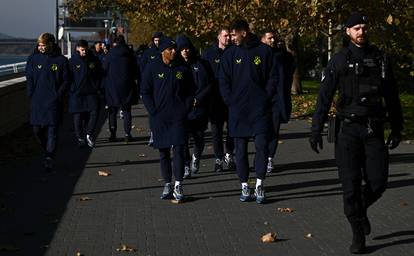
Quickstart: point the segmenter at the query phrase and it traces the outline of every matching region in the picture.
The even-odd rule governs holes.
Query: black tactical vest
[[[377,48],[370,46],[371,48],[363,59],[358,59],[352,56],[352,52],[347,48],[343,48],[341,52],[346,56],[346,63],[343,68],[339,83],[339,92],[340,92],[338,104],[337,106],[338,114],[348,118],[359,117],[367,118],[369,117],[384,118],[386,113],[383,102],[383,81],[385,77],[385,59],[382,53]]]

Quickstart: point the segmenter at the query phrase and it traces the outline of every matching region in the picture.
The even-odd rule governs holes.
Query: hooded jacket
[[[238,46],[231,46],[224,54],[221,60],[219,76],[220,91],[223,98],[229,109],[229,134],[233,137],[249,137],[264,133],[268,134],[271,130],[271,105],[272,101],[275,97],[278,81],[278,73],[273,51],[270,47],[260,42],[255,34],[249,33],[249,40]]]
[[[134,105],[138,103],[138,97],[139,85],[134,81],[139,79],[137,65],[135,57],[132,51],[124,44],[119,44],[111,49],[111,50],[106,57],[103,67],[104,73],[104,82],[105,98],[107,106],[123,106]]]
[[[27,94],[30,99],[30,122],[32,125],[51,126],[55,126],[59,124],[62,114],[62,101],[65,94],[70,85],[70,75],[68,61],[61,53],[61,50],[58,45],[54,44],[50,49],[49,53],[45,54],[40,53],[36,48],[33,54],[28,57],[26,68],[27,90]]]

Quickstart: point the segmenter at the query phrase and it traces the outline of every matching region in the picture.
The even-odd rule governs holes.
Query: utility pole
[[[56,0],[55,3],[55,38],[57,41],[58,36],[59,24],[59,0]]]

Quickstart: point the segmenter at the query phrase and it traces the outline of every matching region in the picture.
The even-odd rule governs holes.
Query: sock
[[[262,185],[262,181],[264,180],[260,179],[257,179],[256,184],[256,188],[259,188],[257,187]]]
[[[248,183],[246,182],[242,182],[241,185],[242,183],[242,188],[247,187],[248,187]]]
[[[231,156],[231,154],[230,153],[226,153],[226,158],[230,158]]]
[[[272,161],[274,159],[272,157],[268,157],[268,161]]]
[[[175,181],[175,186],[173,187],[177,187],[176,186],[181,184],[181,181]]]

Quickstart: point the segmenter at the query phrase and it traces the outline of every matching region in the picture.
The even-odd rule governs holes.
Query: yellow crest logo
[[[164,73],[160,73],[159,75],[158,73],[158,78],[161,79],[165,78],[164,77]]]
[[[56,64],[52,64],[51,69],[53,71],[57,71],[58,69],[58,65]]]
[[[220,63],[220,59],[215,59],[215,61],[214,59],[215,63],[218,63],[216,64]]]
[[[236,64],[241,64],[242,60],[241,57],[240,59],[236,59]]]
[[[255,65],[259,65],[261,62],[261,58],[259,56],[255,56],[254,61],[253,61]]]
[[[42,65],[37,65],[37,68],[40,69],[42,68]]]
[[[176,78],[178,79],[182,79],[183,77],[183,76],[182,72],[178,71],[176,74]]]
[[[95,68],[95,64],[94,63],[90,63],[89,66],[90,70],[91,69]]]

